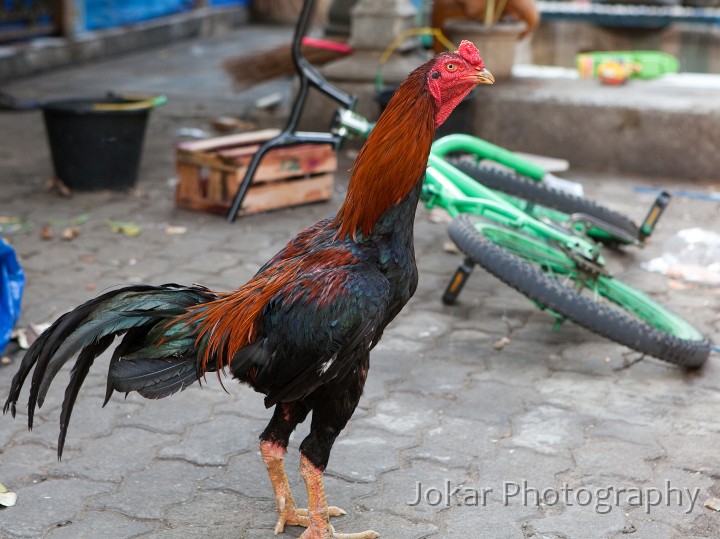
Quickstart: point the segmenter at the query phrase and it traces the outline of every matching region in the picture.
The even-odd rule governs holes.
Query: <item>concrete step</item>
[[[720,139],[720,75],[683,73],[670,75],[654,80],[631,80],[623,86],[604,86],[595,80],[579,79],[574,69],[519,65],[514,68],[512,79],[492,86],[480,88],[472,103],[470,125],[473,134],[510,149],[568,159],[572,169],[578,169],[690,179],[720,180],[720,153],[717,149]],[[344,90],[356,93],[360,97],[359,113],[375,119],[380,110],[373,100],[375,89],[371,83],[331,81]],[[328,121],[327,99],[313,96],[305,114],[307,129],[325,129]]]

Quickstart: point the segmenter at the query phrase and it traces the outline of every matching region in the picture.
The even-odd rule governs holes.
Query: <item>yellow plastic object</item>
[[[627,82],[628,79],[637,67],[636,65],[628,64],[616,61],[609,60],[607,61],[601,62],[597,68],[597,76],[601,83],[608,85],[621,85]]]
[[[586,78],[598,77],[598,69],[603,63],[614,62],[632,66],[632,71],[627,75],[632,78],[649,79],[658,77],[668,73],[675,73],[679,71],[679,61],[671,55],[660,51],[607,51],[605,52],[589,52],[578,54],[576,58],[576,66],[581,77]]]

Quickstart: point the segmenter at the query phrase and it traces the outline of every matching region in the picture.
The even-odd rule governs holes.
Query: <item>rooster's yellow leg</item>
[[[283,460],[287,449],[270,441],[262,441],[260,445],[261,454],[264,461],[274,490],[279,516],[274,531],[276,535],[283,532],[285,525],[295,525],[308,527],[310,522],[307,509],[298,508],[292,495],[285,471]],[[330,507],[328,512],[329,516],[338,516],[346,514],[343,510],[337,507]]]
[[[337,534],[329,521],[329,517],[333,516],[331,510],[336,508],[328,507],[326,500],[322,478],[323,472],[309,461],[305,456],[301,454],[300,465],[300,474],[305,483],[308,495],[308,512],[309,522],[308,529],[301,535],[299,539],[375,539],[380,535],[373,531],[348,534]]]

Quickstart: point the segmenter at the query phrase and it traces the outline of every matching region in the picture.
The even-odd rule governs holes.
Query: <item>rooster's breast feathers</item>
[[[356,366],[358,357],[367,354],[377,341],[386,323],[386,313],[391,300],[391,286],[387,276],[381,272],[377,263],[377,251],[374,246],[364,246],[351,242],[336,242],[326,247],[311,249],[312,257],[326,261],[323,265],[311,264],[305,269],[298,269],[292,281],[266,303],[261,316],[256,339],[236,353],[231,360],[230,369],[234,376],[248,382],[266,395],[265,403],[268,407],[282,401],[292,401],[306,396],[319,386],[337,377],[342,377]],[[266,273],[293,263],[277,256],[274,261],[263,269]],[[308,260],[308,252],[303,252],[302,260]]]

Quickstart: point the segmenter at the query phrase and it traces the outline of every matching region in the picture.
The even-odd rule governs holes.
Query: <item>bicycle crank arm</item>
[[[611,235],[618,241],[624,244],[641,245],[641,240],[645,238],[639,234],[640,240],[622,229],[611,224],[601,219],[582,213],[575,213],[570,216],[567,223],[569,230],[575,233],[577,232],[573,225],[578,224],[582,225],[581,233],[587,235],[589,228],[594,227],[603,230]]]

